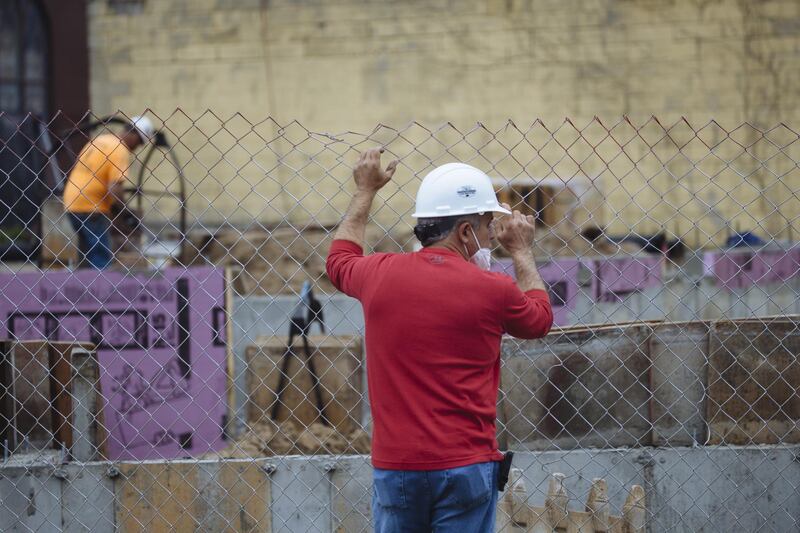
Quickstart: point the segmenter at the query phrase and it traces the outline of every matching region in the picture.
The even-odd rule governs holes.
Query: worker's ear
[[[459,223],[456,229],[458,241],[463,246],[469,247],[472,240],[471,237],[471,227],[470,223],[466,221],[461,221],[463,222]]]

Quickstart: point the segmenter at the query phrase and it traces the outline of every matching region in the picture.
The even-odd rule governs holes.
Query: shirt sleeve
[[[354,298],[360,298],[366,280],[373,265],[378,257],[385,254],[373,254],[369,256],[364,256],[362,247],[351,241],[338,239],[333,241],[326,260],[326,272],[333,285],[342,292]]]
[[[549,297],[546,291],[537,289],[522,292],[512,281],[506,285],[503,325],[504,330],[509,334],[515,337],[525,339],[543,338],[549,332],[553,322],[553,314]]]

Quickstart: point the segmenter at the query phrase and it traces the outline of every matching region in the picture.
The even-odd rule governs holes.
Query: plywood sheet
[[[271,516],[270,512],[271,494],[271,487],[265,461],[249,461],[204,461],[198,465],[198,497],[195,502],[194,511],[201,531],[250,532],[271,531]]]
[[[271,492],[269,475],[263,461],[214,461],[188,462],[128,463],[120,465],[120,474],[115,483],[116,503],[116,522],[121,531],[147,530],[156,532],[185,531],[271,532],[270,504]]]
[[[39,450],[51,447],[53,440],[53,423],[51,405],[51,395],[50,356],[47,343],[43,340],[26,342],[14,343],[11,354],[12,374],[12,392],[14,441],[11,447],[13,451]]]
[[[360,427],[362,404],[362,344],[360,336],[311,336],[309,340],[316,369],[322,388],[322,398],[326,416],[334,428],[346,434]],[[277,393],[286,346],[284,338],[266,338],[247,348],[247,359],[248,422],[252,424],[271,417],[277,398]],[[316,405],[311,376],[301,342],[297,340],[290,356],[286,374],[286,387],[281,400],[277,420],[283,421],[288,419],[302,427],[307,427],[312,423],[321,421],[320,412]]]
[[[792,319],[766,319],[716,323],[712,330],[709,345],[708,396],[706,409],[710,444],[765,444],[800,443],[800,325]]]
[[[198,467],[196,463],[124,463],[119,466],[120,476],[115,482],[116,508],[116,523],[121,531],[147,531],[155,533],[169,533],[173,531],[194,531],[199,523],[194,514],[194,501],[198,495]]]
[[[502,379],[507,444],[510,449],[567,449],[583,447],[635,446],[648,443],[651,429],[648,417],[650,394],[648,388],[649,357],[647,352],[650,327],[635,325],[629,326],[559,332],[541,340],[523,342],[508,338],[504,340]]]

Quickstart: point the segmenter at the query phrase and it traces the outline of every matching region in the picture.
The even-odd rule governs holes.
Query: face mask
[[[491,250],[488,248],[481,247],[472,227],[470,225],[470,229],[476,242],[478,249],[475,254],[470,257],[470,262],[477,266],[480,269],[484,271],[489,271],[491,267]]]

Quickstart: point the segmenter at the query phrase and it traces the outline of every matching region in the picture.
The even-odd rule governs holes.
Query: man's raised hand
[[[376,192],[388,183],[391,179],[396,170],[399,161],[395,160],[390,163],[385,170],[381,168],[381,154],[385,151],[384,148],[373,148],[362,153],[353,171],[353,176],[358,190],[372,193]]]
[[[532,252],[532,246],[534,241],[535,231],[534,217],[530,215],[524,215],[515,209],[512,214],[500,217],[494,220],[494,226],[495,234],[497,240],[509,254],[513,254],[517,252],[524,251]]]

